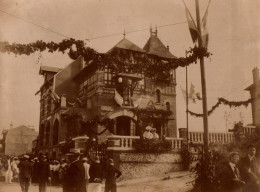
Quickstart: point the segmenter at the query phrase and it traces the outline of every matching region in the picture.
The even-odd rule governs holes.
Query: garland
[[[243,106],[247,107],[254,99],[255,98],[251,98],[245,101],[229,101],[223,98],[218,98],[218,102],[213,106],[212,106],[211,110],[208,111],[208,116],[212,114],[215,110],[218,107],[222,104],[227,105],[231,108],[232,107],[238,107],[243,105]],[[191,115],[197,117],[203,117],[203,114],[195,113],[193,112],[188,110],[187,112]]]
[[[114,125],[114,120],[110,119],[106,119],[108,118],[102,120],[98,117],[95,118],[91,120],[85,121],[87,122],[83,121],[80,122],[82,127],[85,128],[86,128],[90,127],[88,130],[89,131],[94,134],[97,135],[102,135],[105,131],[109,130],[111,132],[112,129]],[[92,127],[98,126],[96,125],[100,125],[105,126],[105,129],[98,133],[92,130],[91,128]]]
[[[33,53],[38,51],[42,52],[47,50],[48,52],[52,53],[56,51],[62,52],[64,54],[66,50],[70,49],[69,56],[74,60],[81,56],[84,58],[85,62],[90,63],[94,61],[98,68],[103,68],[106,66],[116,72],[129,72],[138,73],[143,72],[149,77],[159,76],[160,77],[167,77],[170,70],[175,69],[179,67],[184,67],[189,65],[192,63],[197,63],[197,60],[202,57],[210,57],[211,53],[208,52],[206,48],[200,48],[196,47],[192,48],[188,51],[189,55],[185,58],[181,57],[177,59],[170,59],[166,61],[160,60],[156,63],[152,63],[150,59],[148,54],[144,54],[138,58],[140,62],[133,64],[132,62],[124,60],[110,54],[105,54],[99,53],[93,49],[89,47],[85,47],[85,42],[81,40],[77,40],[70,38],[72,39],[65,39],[58,43],[50,42],[47,43],[41,40],[39,40],[33,43],[25,44],[20,44],[16,43],[10,44],[7,42],[0,42],[0,53],[13,53],[16,55],[23,55],[21,54],[29,55]],[[72,46],[76,46],[76,51],[72,51]]]

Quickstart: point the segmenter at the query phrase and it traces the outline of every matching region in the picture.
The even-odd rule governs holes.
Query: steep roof
[[[122,40],[117,43],[114,47],[107,52],[108,54],[112,52],[115,48],[126,49],[126,50],[130,50],[138,52],[144,52],[146,51],[142,49],[127,39],[125,38],[122,39]]]
[[[52,72],[56,73],[60,71],[61,70],[63,70],[61,68],[46,66],[41,66],[40,69],[39,74],[41,74],[41,75],[45,73],[43,72]]]
[[[145,45],[143,49],[149,54],[158,56],[159,57],[171,59],[176,58],[178,58],[172,54],[168,49],[161,41],[157,36],[157,30],[154,32],[151,31],[151,35],[149,39]]]
[[[254,83],[252,84],[245,89],[245,90],[249,91],[255,88],[256,85],[257,87],[256,83]],[[260,78],[258,81],[258,85],[260,86]]]

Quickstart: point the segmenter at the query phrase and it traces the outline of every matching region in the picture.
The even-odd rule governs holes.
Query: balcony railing
[[[123,151],[126,150],[135,150],[135,148],[133,146],[133,141],[137,139],[140,139],[140,136],[127,136],[115,135],[111,135],[113,136],[108,136],[108,148],[106,149],[111,150],[120,150],[118,151],[123,150]]]
[[[166,137],[166,140],[171,141],[171,147],[173,151],[177,151],[181,150],[182,146],[182,143],[187,141],[186,140],[185,138],[180,138]]]
[[[234,134],[232,133],[209,133],[209,143],[230,143],[234,141]],[[189,142],[198,143],[203,143],[203,132],[189,132],[188,134]]]

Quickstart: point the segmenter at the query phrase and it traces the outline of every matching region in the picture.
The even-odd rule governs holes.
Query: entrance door
[[[129,117],[121,116],[119,117],[117,117],[116,120],[116,127],[117,125],[116,134],[119,135],[130,136],[130,135],[131,119]]]

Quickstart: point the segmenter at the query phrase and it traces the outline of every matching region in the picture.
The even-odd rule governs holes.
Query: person
[[[117,177],[118,179],[122,174],[119,170],[115,168],[113,159],[108,159],[108,164],[106,168],[105,179],[106,177],[105,186],[105,192],[116,192],[117,190],[116,181]]]
[[[54,160],[53,163],[53,168],[52,166],[53,172],[53,185],[58,185],[59,183],[59,174],[60,164],[58,160]]]
[[[244,191],[257,192],[259,192],[260,190],[260,172],[259,168],[260,166],[259,159],[255,157],[256,153],[256,147],[253,145],[249,145],[247,148],[247,154],[243,159],[242,157],[239,164],[241,171],[241,175],[243,179],[244,179],[246,183],[244,187]]]
[[[83,159],[81,160],[83,164],[85,169],[85,173],[86,187],[86,191],[88,191],[88,186],[90,175],[89,177],[89,172],[90,164],[89,166],[87,157],[83,157],[85,158],[81,158]]]
[[[159,139],[159,136],[156,132],[156,128],[152,128],[153,139]]]
[[[17,157],[14,157],[12,162],[11,165],[13,172],[13,177],[14,181],[18,181],[18,177],[19,173],[18,164],[19,162]]]
[[[32,183],[37,183],[38,181],[38,162],[39,164],[38,158],[34,158],[33,161],[33,168],[32,179]]]
[[[70,151],[67,155],[69,159],[70,164],[68,167],[65,182],[65,191],[72,192],[86,192],[85,170],[83,163],[80,160],[80,156],[81,154],[79,149],[73,149],[70,149]]]
[[[240,157],[238,152],[233,152],[230,154],[230,158],[229,161],[223,164],[222,170],[220,174],[220,179],[222,190],[220,191],[225,192],[242,192],[243,185],[246,183],[241,179],[240,172],[237,166]]]
[[[89,173],[90,177],[89,182],[88,191],[93,192],[101,192],[101,186],[103,175],[102,167],[100,163],[100,158],[97,156],[96,156],[93,164],[90,165]]]
[[[12,163],[11,157],[8,157],[7,160],[7,169],[5,175],[5,182],[11,184],[9,183],[13,183],[12,182],[13,173],[11,165]]]
[[[30,161],[29,163],[29,155],[24,155],[21,161],[18,166],[19,170],[19,178],[20,184],[22,191],[23,192],[28,192],[29,189],[32,176],[32,165]]]
[[[49,180],[50,182],[50,167],[47,161],[47,160],[46,156],[42,155],[40,158],[40,160],[38,164],[38,178],[39,188],[39,192],[46,192],[47,184]]]
[[[67,171],[67,167],[68,167],[66,160],[67,159],[62,158],[64,159],[61,159],[61,163],[59,171],[59,179],[62,185],[63,185],[64,181],[64,177]]]
[[[150,132],[152,129],[152,127],[151,126],[147,126],[145,129],[144,133],[143,134],[143,138],[146,139],[152,139],[153,138],[153,134]]]

